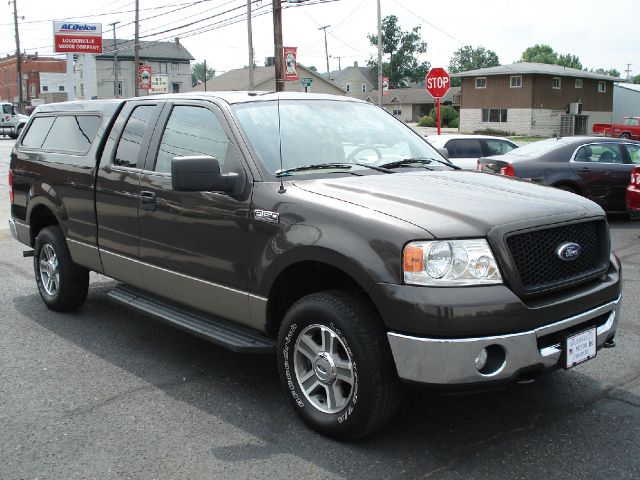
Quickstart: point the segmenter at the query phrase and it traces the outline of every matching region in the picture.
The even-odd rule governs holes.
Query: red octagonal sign
[[[432,68],[425,78],[425,86],[427,91],[435,98],[441,98],[445,96],[450,87],[450,75],[442,68]]]

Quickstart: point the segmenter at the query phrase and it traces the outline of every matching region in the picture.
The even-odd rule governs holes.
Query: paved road
[[[387,429],[355,443],[337,443],[307,430],[293,415],[280,389],[275,362],[271,357],[237,355],[112,304],[105,295],[115,282],[94,275],[87,304],[75,314],[58,314],[47,310],[40,301],[32,276],[31,259],[21,258],[22,248],[0,224],[0,403],[0,479],[185,478],[361,478],[514,479],[587,478],[640,479],[640,295],[640,222],[612,219],[613,246],[624,262],[625,293],[617,348],[600,352],[595,360],[567,372],[559,371],[528,385],[518,385],[503,391],[462,396],[441,396],[416,388],[408,389],[399,415]],[[6,184],[6,144],[0,139],[0,184]],[[6,200],[6,187],[1,186],[0,195]]]

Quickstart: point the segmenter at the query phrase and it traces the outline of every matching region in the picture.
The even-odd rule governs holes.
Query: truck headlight
[[[472,239],[468,240],[426,241],[411,242],[405,246],[403,253],[403,264],[404,280],[406,284],[437,286],[456,286],[498,284],[502,283],[502,278],[495,259],[486,240],[482,239]]]

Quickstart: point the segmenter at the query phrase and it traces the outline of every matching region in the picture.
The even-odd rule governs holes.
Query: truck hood
[[[592,216],[604,216],[604,212],[594,203],[582,197],[550,187],[545,187],[508,177],[468,171],[413,171],[402,173],[344,177],[313,180],[294,180],[294,184],[303,190],[343,201],[403,220],[425,230],[437,238],[485,237],[492,227],[516,223],[546,224]]]

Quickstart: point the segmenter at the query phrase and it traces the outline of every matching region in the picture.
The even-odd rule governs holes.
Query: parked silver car
[[[482,157],[498,155],[507,153],[519,146],[517,144],[505,138],[492,136],[452,134],[453,135],[432,135],[427,137],[427,140],[435,147],[439,149],[446,148],[449,160],[455,165],[468,170],[475,170],[477,165],[477,160]]]

